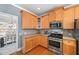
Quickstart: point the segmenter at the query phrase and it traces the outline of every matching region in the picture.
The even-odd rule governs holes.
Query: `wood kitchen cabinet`
[[[42,45],[44,47],[48,48],[48,37],[46,36],[39,36],[41,37],[40,40],[40,45]]]
[[[40,39],[42,39],[41,35],[39,35],[37,36],[39,45],[41,45],[42,40]]]
[[[41,45],[47,48],[48,48],[48,37],[46,36],[42,36],[41,41]]]
[[[32,38],[33,44],[32,42],[33,47],[37,47],[35,46],[39,45],[39,40],[38,42],[39,38],[40,37],[36,36]]]
[[[33,23],[34,19],[33,18],[34,16],[33,15],[29,13],[29,26],[28,24],[29,28],[28,26],[29,29],[33,29]]]
[[[24,54],[32,49],[33,45],[32,47],[32,38],[25,38],[23,42],[23,52]]]
[[[30,20],[29,22],[30,18],[29,13],[24,11],[21,11],[22,23],[22,28],[24,29],[29,28],[29,24]]]
[[[36,35],[38,36],[28,37],[23,40],[23,49],[22,49],[24,54],[32,49],[38,45],[39,45],[39,44],[41,37],[42,36]]]
[[[22,29],[37,29],[37,16],[35,16],[25,11],[21,11],[22,21]]]
[[[47,36],[37,35],[36,36],[25,38],[23,41],[23,49],[22,49],[24,54],[32,49],[38,45],[41,45],[47,48],[48,48],[48,40]]]
[[[33,14],[33,28],[35,29],[39,28],[38,27],[37,28],[38,24],[37,18],[38,20],[37,16],[34,16]]]
[[[53,10],[48,13],[49,17],[48,15],[49,22],[55,22],[56,21],[55,18],[56,20],[56,15],[54,10]]]
[[[79,5],[78,5],[74,7],[75,9],[75,19],[79,19]]]
[[[44,15],[46,16],[41,16],[40,19],[41,19],[40,24],[41,29],[48,29],[49,27],[49,22],[48,15]]]
[[[66,55],[75,55],[76,53],[76,41],[75,40],[63,39],[63,54]]]
[[[57,8],[55,11],[55,20],[59,22],[62,22],[63,20],[64,11],[64,7],[60,7],[62,8]]]
[[[52,22],[59,21],[57,22],[62,22],[63,20],[64,11],[64,7],[59,7],[61,8],[58,8],[49,12],[48,11],[49,17],[49,21]]]
[[[23,52],[24,54],[32,49],[38,45],[39,45],[39,40],[38,42],[39,37],[35,36],[33,37],[25,38],[23,42]]]
[[[64,14],[63,25],[63,29],[73,29],[74,27],[74,8],[72,7],[70,8],[68,8],[64,10]]]

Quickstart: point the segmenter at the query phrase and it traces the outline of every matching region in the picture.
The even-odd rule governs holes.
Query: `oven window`
[[[62,34],[58,34],[52,33],[48,36],[50,37],[54,37],[62,39],[63,37],[63,35]]]
[[[56,41],[49,40],[49,45],[55,47],[60,48],[60,42],[56,42]]]

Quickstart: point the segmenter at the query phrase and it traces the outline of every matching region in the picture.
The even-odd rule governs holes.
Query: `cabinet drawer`
[[[76,42],[75,40],[63,40],[63,43],[68,45],[75,46]]]
[[[66,55],[75,55],[76,49],[75,51],[75,46],[71,46],[69,45],[63,44],[63,54]]]

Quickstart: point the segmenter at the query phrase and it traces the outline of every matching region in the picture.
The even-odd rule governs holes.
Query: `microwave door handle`
[[[59,28],[59,23],[58,26]]]
[[[58,26],[59,28],[59,23]]]

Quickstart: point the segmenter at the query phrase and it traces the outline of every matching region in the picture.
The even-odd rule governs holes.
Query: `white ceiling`
[[[65,6],[69,6],[71,4],[15,4],[33,13],[39,16],[44,14],[48,11],[54,8],[62,5]],[[39,8],[40,8],[40,10],[36,9]]]

